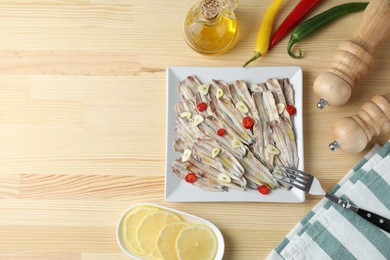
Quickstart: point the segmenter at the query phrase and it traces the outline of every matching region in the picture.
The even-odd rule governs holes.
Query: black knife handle
[[[357,211],[358,214],[362,217],[378,227],[390,233],[390,220],[383,217],[379,215],[366,210],[362,209],[359,208]]]

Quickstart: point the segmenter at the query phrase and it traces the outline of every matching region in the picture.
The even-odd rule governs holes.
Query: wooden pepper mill
[[[358,79],[367,73],[369,67],[373,64],[374,60],[372,54],[381,42],[387,37],[390,32],[390,0],[371,0],[365,10],[359,27],[350,40],[340,44],[339,49],[333,58],[330,69],[318,76],[314,82],[313,88],[315,93],[320,97],[317,107],[322,109],[327,104],[334,106],[340,106],[346,103],[349,99],[351,95],[351,91]]]
[[[350,153],[359,153],[366,147],[368,142],[372,139],[373,136],[376,136],[390,132],[390,93],[383,96],[378,95],[373,97],[361,107],[357,114],[351,117],[346,117],[338,119],[333,125],[331,130],[335,141],[334,141],[328,146],[333,151],[339,148],[344,151]]]

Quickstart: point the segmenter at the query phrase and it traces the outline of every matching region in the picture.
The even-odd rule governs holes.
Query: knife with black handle
[[[349,202],[341,199],[331,194],[328,193],[324,196],[333,202],[338,204],[342,206],[344,208],[352,211],[355,212],[363,218],[380,228],[390,233],[390,220],[372,212],[362,209],[350,204]]]

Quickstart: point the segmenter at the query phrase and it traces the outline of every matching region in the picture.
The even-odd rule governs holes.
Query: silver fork
[[[302,171],[296,169],[285,167],[277,164],[273,173],[275,179],[304,191],[307,193],[314,195],[320,195],[325,196],[326,194],[321,185],[318,179],[312,175]],[[275,175],[279,176],[281,178],[276,178]],[[286,177],[289,180],[285,180]]]
[[[285,183],[313,195],[321,195],[325,197],[335,203],[340,205],[344,208],[352,211],[356,213],[373,224],[386,231],[390,233],[390,220],[372,212],[359,208],[351,204],[347,201],[341,199],[332,194],[325,192],[320,183],[318,179],[312,175],[303,171],[279,165],[276,165],[273,174],[273,178],[278,181]]]

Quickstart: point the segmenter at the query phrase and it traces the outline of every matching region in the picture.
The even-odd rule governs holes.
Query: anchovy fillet
[[[243,191],[248,188],[255,189],[261,185],[265,185],[272,189],[279,187],[288,188],[289,186],[274,180],[271,172],[276,164],[293,167],[297,167],[299,160],[297,153],[297,146],[290,116],[285,108],[288,104],[294,106],[294,90],[288,79],[269,79],[265,82],[250,87],[242,80],[238,80],[228,83],[221,80],[214,80],[208,85],[202,85],[195,75],[184,78],[177,86],[182,100],[175,105],[175,112],[177,116],[175,129],[177,137],[173,144],[174,150],[182,154],[188,148],[191,152],[188,158],[175,160],[172,164],[172,170],[178,178],[185,180],[185,176],[191,171],[199,178],[192,184],[201,189],[211,191],[226,191],[230,188]],[[243,119],[248,116],[256,122],[250,130],[243,127]],[[199,111],[197,105],[203,102],[208,106],[204,111]],[[224,129],[225,134],[219,134],[220,129]],[[224,178],[219,178],[224,174]]]

